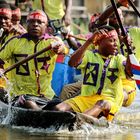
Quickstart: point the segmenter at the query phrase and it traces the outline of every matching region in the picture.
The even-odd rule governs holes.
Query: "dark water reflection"
[[[45,134],[41,134],[31,133],[20,130],[15,129],[7,127],[1,127],[0,130],[0,140],[140,140],[140,130],[134,130],[134,129],[130,131],[129,131],[126,133],[119,133],[108,135],[109,134],[102,136],[94,136],[93,134],[89,136],[79,136],[79,134],[77,135],[65,135],[65,136],[53,134],[49,135]]]
[[[138,93],[134,103],[128,108],[122,108],[119,115],[118,116],[117,120],[119,120],[119,122],[109,128],[90,128],[90,132],[85,129],[84,129],[80,131],[69,132],[68,130],[64,130],[57,132],[52,131],[48,130],[35,129],[31,128],[21,128],[6,126],[0,126],[0,140],[140,140],[140,97],[140,93]],[[91,132],[92,129],[92,134]]]

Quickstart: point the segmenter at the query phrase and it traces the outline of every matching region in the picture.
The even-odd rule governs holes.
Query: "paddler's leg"
[[[63,102],[59,104],[54,107],[53,110],[60,111],[73,111],[72,107],[68,104],[64,102]]]
[[[33,98],[34,96],[33,97],[29,95],[22,95],[15,97],[12,101],[12,105],[17,107],[21,107],[30,109],[41,110],[41,109],[36,103]]]
[[[41,110],[41,109],[34,101],[28,100],[24,102],[26,103],[24,104],[25,108],[33,109],[37,110]]]
[[[74,97],[80,95],[81,89],[82,81],[80,81],[70,84],[68,84],[64,86],[60,95],[60,99],[64,100],[63,101]]]
[[[108,102],[103,100],[101,100],[97,101],[97,102],[92,109],[87,110],[84,112],[83,113],[94,117],[97,118],[101,117],[100,114],[103,113],[103,116],[107,116],[111,108],[111,106]]]

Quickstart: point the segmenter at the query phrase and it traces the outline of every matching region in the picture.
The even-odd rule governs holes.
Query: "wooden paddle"
[[[120,28],[122,32],[122,36],[124,37],[125,41],[124,42],[127,48],[129,54],[132,54],[132,50],[130,45],[127,40],[127,34],[124,29],[123,25],[118,12],[116,4],[114,0],[110,0],[113,8],[114,8],[114,12],[118,21]]]
[[[49,46],[33,54],[28,56],[24,59],[21,60],[9,67],[4,70],[3,74],[5,74],[10,71],[12,70],[20,65],[21,65],[26,62],[41,54],[51,49],[52,47],[52,45]]]
[[[132,1],[133,0],[128,0],[129,3],[137,15],[140,17],[140,13],[139,12]]]
[[[86,39],[75,35],[69,34],[68,33],[68,37],[72,37],[79,40],[86,41],[88,40]]]

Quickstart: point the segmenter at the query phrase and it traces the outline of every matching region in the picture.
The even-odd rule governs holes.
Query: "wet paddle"
[[[124,29],[118,13],[116,5],[114,1],[115,0],[111,0],[112,5],[114,9],[118,22],[122,31],[122,35],[126,38],[124,38],[125,40],[124,44],[125,43],[127,47],[130,60],[131,64],[131,70],[134,78],[136,82],[138,92],[139,90],[140,92],[140,76],[139,78],[140,72],[140,65],[137,59],[133,53],[131,49],[131,45],[128,43],[127,39],[127,35]]]
[[[12,70],[20,65],[21,65],[26,62],[41,54],[51,49],[52,47],[52,45],[49,46],[33,54],[28,56],[24,59],[21,60],[9,67],[4,70],[3,74],[5,74],[10,71]]]
[[[122,36],[123,36],[125,40],[124,44],[125,43],[129,54],[132,54],[132,50],[130,45],[127,40],[127,35],[124,28],[121,20],[118,12],[116,4],[114,0],[110,0],[115,13],[117,19],[121,30],[122,32]]]
[[[88,40],[86,39],[75,35],[69,34],[68,33],[68,37],[72,37],[79,40],[86,41]]]
[[[128,0],[129,3],[137,15],[140,17],[140,13],[139,12],[132,1],[133,0]]]

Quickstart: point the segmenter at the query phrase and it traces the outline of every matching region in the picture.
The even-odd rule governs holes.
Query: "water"
[[[81,129],[73,131],[73,132],[68,131],[66,128],[62,128],[58,131],[55,131],[53,127],[48,129],[36,129],[28,127],[13,127],[6,125],[1,125],[0,128],[0,140],[48,140],[140,140],[140,99],[139,92],[134,102],[130,107],[126,108],[122,108],[120,112],[116,118],[115,123],[109,125],[109,127],[97,127],[86,124],[84,124],[81,128]]]

